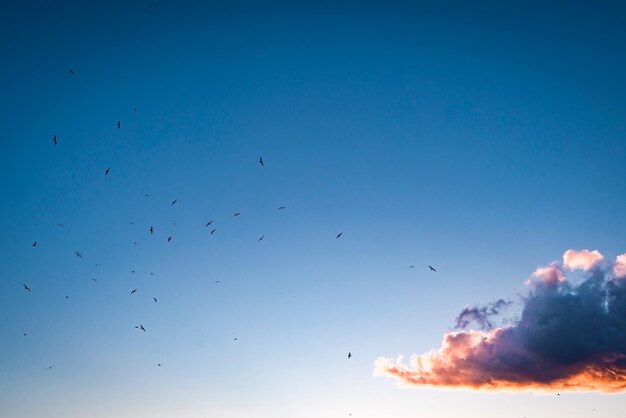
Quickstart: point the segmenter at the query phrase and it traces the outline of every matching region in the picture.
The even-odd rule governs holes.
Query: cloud
[[[498,315],[503,308],[509,306],[512,302],[500,299],[497,301],[487,305],[466,306],[455,320],[456,324],[454,328],[458,330],[467,328],[470,324],[474,323],[478,325],[481,330],[490,330],[494,328],[494,324],[492,318]]]
[[[400,385],[475,389],[480,390],[569,391],[626,392],[626,281],[616,277],[616,271],[626,274],[626,254],[618,257],[613,266],[603,267],[596,261],[586,265],[584,278],[575,284],[568,281],[557,263],[536,271],[528,282],[528,291],[522,298],[522,310],[518,323],[495,328],[489,318],[503,307],[504,299],[493,304],[464,309],[457,318],[457,326],[463,330],[449,332],[444,335],[441,348],[419,355],[413,355],[407,363],[400,357],[395,360],[381,357],[375,363],[374,374],[393,377]],[[471,323],[476,323],[480,330],[464,330]],[[570,254],[588,254],[597,259],[593,252],[583,250]]]
[[[626,253],[618,256],[617,257],[612,269],[613,273],[616,278],[626,278]]]
[[[563,264],[567,269],[572,270],[581,269],[588,272],[591,269],[605,258],[596,250],[591,251],[587,250],[577,250],[569,249],[563,255]]]

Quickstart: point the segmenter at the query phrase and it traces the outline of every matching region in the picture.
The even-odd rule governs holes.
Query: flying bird
[[[171,206],[173,206],[177,201],[177,199],[176,199],[172,201]]]
[[[239,338],[234,338],[234,341],[237,341],[238,339]]]
[[[216,230],[217,229],[213,229],[210,233],[210,235],[214,235],[213,234]]]
[[[71,69],[69,69],[70,74],[74,76],[75,76],[75,72]]]
[[[136,293],[138,289],[133,289],[130,293],[132,294]]]
[[[105,175],[108,175],[110,171],[110,168],[107,168],[105,171]]]
[[[154,230],[152,225],[149,229],[150,234],[153,234]]]
[[[56,367],[55,365],[52,365],[48,367],[44,369],[49,370],[50,370]]]
[[[259,242],[263,240],[264,239],[264,235],[262,235],[258,240]]]
[[[236,217],[240,215],[240,213],[238,212],[233,215],[234,216]]]
[[[349,360],[352,356],[351,352],[349,352],[347,357],[348,357]]]
[[[25,284],[23,284],[24,289],[30,292],[32,290]]]
[[[286,208],[285,206],[282,206],[278,207],[278,210],[282,210]]]
[[[95,282],[99,281],[95,278],[90,279]]]
[[[436,272],[436,269],[429,265],[430,266],[428,266],[430,270]]]
[[[56,224],[60,227],[64,227],[64,224],[57,223],[59,224]]]
[[[157,364],[158,367],[162,367],[162,364],[158,363]]]
[[[262,157],[260,157],[259,160],[259,164],[262,166],[264,166],[264,162]]]
[[[37,245],[37,241],[36,241],[31,245],[34,247],[38,246]]]
[[[158,302],[156,297],[153,297],[153,299],[155,302],[156,304]]]
[[[213,220],[209,221],[205,226],[206,227],[210,226],[213,222]]]
[[[336,237],[336,239],[340,238],[343,234],[343,232],[339,233]]]
[[[120,129],[121,125],[121,123],[118,119],[117,124],[117,128]]]
[[[55,135],[53,135],[53,144],[56,145],[57,145],[57,136]]]
[[[167,241],[170,242],[172,238],[172,236],[168,237]]]
[[[139,329],[145,332],[146,331],[144,327],[142,327],[144,326],[140,324],[140,325],[134,327],[137,329]]]
[[[215,280],[214,283],[216,283],[216,284],[221,282],[219,281],[221,280]]]
[[[82,253],[78,252],[80,251],[75,251],[74,253],[77,257],[82,258]]]
[[[411,269],[415,268],[415,265],[410,265],[409,268]]]

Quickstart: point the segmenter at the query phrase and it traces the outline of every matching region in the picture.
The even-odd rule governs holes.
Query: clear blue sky
[[[4,4],[0,16],[0,123],[2,130],[0,161],[0,418],[286,417],[482,417],[588,417],[592,407],[604,418],[622,418],[626,395],[566,394],[561,397],[426,389],[399,389],[388,379],[372,376],[374,359],[437,349],[463,306],[516,295],[535,268],[559,258],[566,248],[597,248],[609,257],[626,252],[626,208],[626,9],[610,4],[447,3],[443,5],[372,4],[287,6],[141,0],[101,4],[60,3]]]

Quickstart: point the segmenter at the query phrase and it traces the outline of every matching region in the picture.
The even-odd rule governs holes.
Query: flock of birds
[[[212,235],[218,230],[213,227],[213,220],[209,220],[204,226],[206,228],[210,228],[209,235]],[[143,324],[137,324],[133,328],[145,333],[146,329]],[[59,139],[55,133],[52,138],[52,144],[56,147],[59,143]],[[32,292],[31,287],[26,283],[22,283],[23,290],[27,292]],[[265,167],[265,161],[261,155],[258,160],[259,167]],[[151,235],[155,235],[155,227],[151,224],[147,231]],[[108,177],[111,173],[110,166],[104,169],[104,175]],[[79,258],[83,258],[83,254],[79,251],[74,251],[74,255]],[[340,239],[343,235],[343,231],[336,234],[335,239]],[[179,199],[175,199],[171,201],[170,206],[176,205]],[[47,370],[51,370],[57,367],[54,365],[50,365],[44,369]],[[116,124],[117,129],[121,129],[121,120],[118,120]],[[130,295],[137,293],[139,289],[135,288],[130,291]],[[351,359],[353,356],[352,352],[347,352],[347,359]],[[434,272],[438,271],[435,268],[429,265],[428,267],[430,271]],[[38,247],[38,241],[34,241],[31,247]],[[257,241],[260,242],[265,238],[265,235],[261,235]],[[76,76],[76,72],[71,69],[69,71],[72,76]],[[276,209],[281,210],[286,210],[286,206],[280,206]],[[241,216],[241,212],[237,212],[232,215],[235,217]],[[167,236],[167,242],[170,242],[173,238],[173,236]],[[154,302],[158,303],[158,297],[152,297]],[[156,363],[157,367],[162,367],[164,363]],[[417,266],[411,264],[408,268],[412,269]],[[58,223],[58,227],[64,227],[64,224]],[[239,341],[236,336],[232,341]],[[214,283],[219,283],[221,280],[215,280]],[[91,281],[96,281],[98,280],[92,277]],[[27,333],[23,333],[24,337],[28,335]],[[64,297],[69,300],[69,295]],[[135,107],[134,109],[135,113],[137,110]],[[145,194],[146,197],[151,195]],[[136,241],[134,244],[138,244]],[[155,273],[149,273],[152,275]]]

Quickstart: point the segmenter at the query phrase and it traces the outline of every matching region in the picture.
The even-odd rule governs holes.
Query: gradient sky
[[[0,20],[0,124],[2,128],[0,159],[0,418],[215,417],[228,418],[411,417],[584,417],[623,418],[626,395],[502,393],[396,387],[391,379],[371,376],[376,358],[426,352],[438,346],[463,306],[515,297],[536,268],[557,259],[569,248],[598,249],[609,258],[626,252],[626,30],[624,5],[531,5],[527,2],[429,5],[346,3],[290,6],[145,0],[97,4],[73,2],[3,4]],[[203,224],[214,219],[214,236]]]

